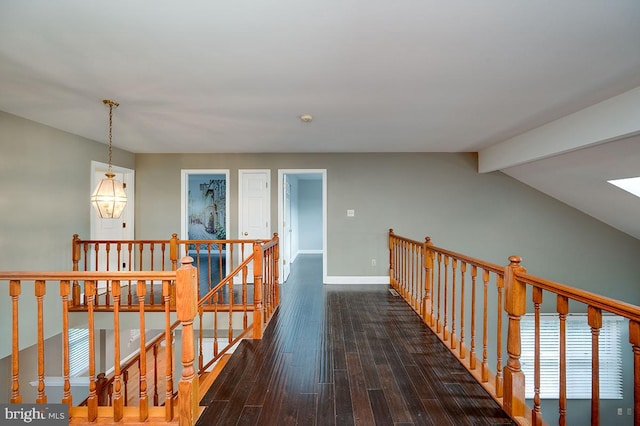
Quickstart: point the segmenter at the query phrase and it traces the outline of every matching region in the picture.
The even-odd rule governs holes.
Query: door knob
[[[248,236],[249,235],[248,232],[245,231],[243,234],[244,236]]]

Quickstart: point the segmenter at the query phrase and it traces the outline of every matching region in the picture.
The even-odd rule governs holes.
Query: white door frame
[[[284,174],[320,174],[322,181],[322,245],[323,267],[323,282],[327,281],[327,203],[327,169],[278,169],[278,231],[279,235],[284,235],[283,223],[284,211],[283,213],[284,195]]]

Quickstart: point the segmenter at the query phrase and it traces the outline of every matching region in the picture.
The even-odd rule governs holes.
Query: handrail
[[[621,316],[633,321],[640,322],[640,307],[626,302],[604,296],[584,290],[579,289],[563,284],[551,281],[522,272],[515,272],[514,278],[536,287],[587,305],[598,308],[616,315]]]

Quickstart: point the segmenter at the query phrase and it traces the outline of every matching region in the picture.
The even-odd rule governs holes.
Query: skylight
[[[640,177],[632,177],[634,178],[629,178],[612,180],[608,181],[610,183],[640,198]]]

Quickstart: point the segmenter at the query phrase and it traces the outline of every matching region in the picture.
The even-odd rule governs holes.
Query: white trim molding
[[[323,280],[324,284],[332,285],[337,284],[365,284],[386,285],[390,284],[390,280],[389,276],[327,276]]]

